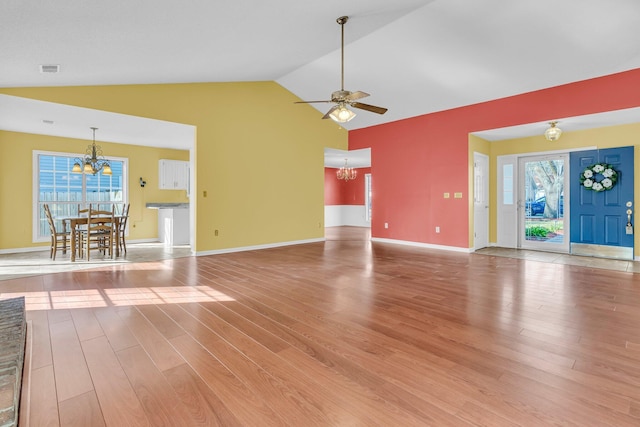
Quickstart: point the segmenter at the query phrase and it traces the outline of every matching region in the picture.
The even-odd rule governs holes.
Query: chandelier
[[[103,175],[112,175],[112,171],[109,164],[108,160],[104,158],[101,147],[95,144],[95,132],[98,128],[92,127],[93,133],[93,143],[87,147],[84,158],[76,158],[72,171],[74,173],[97,174],[101,169]]]
[[[544,134],[546,139],[549,141],[553,142],[558,140],[562,134],[562,130],[556,126],[558,122],[557,121],[553,121],[549,123],[550,127],[546,130]]]
[[[347,163],[347,159],[345,159],[345,165],[336,171],[337,179],[347,181],[356,179],[357,175],[357,170],[353,168],[348,167]]]

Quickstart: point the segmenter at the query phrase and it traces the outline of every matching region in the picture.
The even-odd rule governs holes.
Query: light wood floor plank
[[[196,373],[208,384],[218,392],[218,396],[235,416],[245,425],[259,425],[272,426],[285,425],[281,418],[269,407],[264,402],[261,396],[257,395],[207,351],[199,342],[207,342],[207,338],[198,337],[198,341],[185,334],[171,340],[172,343],[189,363]]]
[[[94,339],[81,342],[91,375],[106,425],[115,427],[124,426],[151,426],[146,416],[144,410],[117,358],[105,337],[99,337]]]
[[[30,385],[29,389],[30,399],[29,405],[30,407],[29,422],[30,426],[43,426],[52,427],[60,425],[58,410],[58,403],[56,395],[55,377],[52,365],[34,369],[30,374]]]
[[[78,338],[74,323],[70,320],[50,324],[54,369],[56,377],[56,388],[59,401],[63,401],[73,397],[78,396],[93,390],[93,385]]]
[[[113,307],[106,307],[104,308],[97,308],[93,310],[95,316],[99,323],[113,350],[117,351],[138,345],[138,341],[121,318]]]
[[[60,402],[59,407],[61,425],[71,427],[98,427],[105,426],[105,422],[95,391],[92,391]]]
[[[26,316],[27,320],[31,322],[30,332],[32,337],[33,352],[30,354],[32,369],[37,369],[45,366],[52,365],[53,361],[52,356],[50,335],[48,317],[46,311],[38,310],[27,311]]]
[[[136,394],[142,405],[151,425],[156,426],[170,426],[174,427],[194,425],[195,421],[185,407],[181,403],[171,386],[149,357],[139,345],[119,351],[117,356]]]
[[[193,370],[191,367],[186,364],[164,371],[165,376],[195,421],[198,425],[217,426],[225,426],[230,427],[243,425],[224,404],[208,384],[201,379]],[[215,388],[215,384],[211,385]]]
[[[135,336],[138,341],[145,349],[160,370],[164,370],[173,368],[186,362],[173,348],[157,329],[135,308],[132,307],[128,309],[118,311],[118,314]]]
[[[73,320],[79,340],[82,341],[105,335],[104,333],[96,317],[95,317],[93,309],[89,308],[79,308],[70,311]]]

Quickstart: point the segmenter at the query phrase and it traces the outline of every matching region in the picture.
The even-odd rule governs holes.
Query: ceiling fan
[[[344,90],[344,26],[348,20],[348,16],[338,17],[336,21],[341,27],[341,89],[332,93],[330,100],[314,101],[299,101],[295,103],[332,103],[336,104],[321,118],[324,119],[330,118],[337,122],[342,123],[347,122],[357,115],[346,107],[348,106],[380,114],[384,114],[387,110],[387,108],[380,107],[362,103],[356,101],[370,95],[361,91],[352,92]]]

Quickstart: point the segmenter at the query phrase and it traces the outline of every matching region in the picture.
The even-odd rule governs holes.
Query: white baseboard
[[[315,239],[310,239],[294,241],[285,242],[281,242],[269,244],[250,246],[240,247],[221,249],[219,250],[201,251],[195,253],[196,256],[204,256],[247,251],[258,250],[294,245],[311,243],[324,242],[326,238],[319,238]]]
[[[371,240],[375,242],[387,243],[403,245],[423,248],[443,250],[450,251],[466,253],[472,253],[474,248],[467,248],[438,245],[416,242],[399,240],[382,238],[372,238]]]
[[[47,245],[45,246],[37,246],[22,248],[1,249],[0,254],[26,253],[31,252],[49,251],[51,246]]]
[[[20,248],[0,249],[0,255],[4,254],[27,253],[32,252],[49,251],[50,248],[49,244],[42,246],[36,246]],[[150,238],[148,239],[141,239],[131,240],[127,239],[126,242],[127,244],[146,243],[160,243],[157,238]]]

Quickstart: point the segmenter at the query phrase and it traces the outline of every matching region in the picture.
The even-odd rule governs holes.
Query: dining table
[[[70,249],[71,253],[70,258],[71,262],[75,262],[77,249],[76,232],[79,226],[88,223],[88,216],[78,216],[76,217],[69,217],[55,218],[62,222],[63,233],[64,232],[70,231]],[[113,228],[115,237],[114,241],[115,251],[115,255],[117,258],[120,254],[120,235],[119,230],[120,222],[125,217],[115,214]],[[111,222],[111,216],[105,216],[103,217],[98,217],[104,219],[106,224]],[[97,217],[92,217],[92,219],[97,218]],[[68,223],[68,229],[66,228]]]

